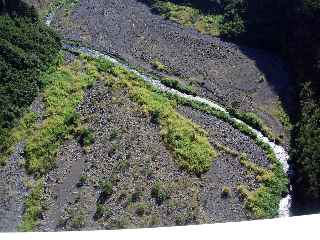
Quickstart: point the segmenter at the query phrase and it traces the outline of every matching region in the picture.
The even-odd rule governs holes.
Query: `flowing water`
[[[223,112],[228,114],[228,111],[223,107],[214,102],[204,98],[198,96],[194,96],[182,93],[174,89],[168,87],[164,85],[158,80],[154,77],[148,76],[145,74],[138,71],[127,64],[120,61],[113,57],[109,55],[89,48],[78,46],[74,46],[66,44],[63,47],[64,49],[69,51],[78,53],[82,53],[94,58],[103,58],[110,61],[116,65],[119,65],[125,68],[129,71],[135,74],[159,90],[163,92],[168,93],[190,100],[205,104],[215,109]],[[259,139],[270,146],[273,150],[277,158],[281,163],[286,174],[288,174],[289,167],[288,162],[289,156],[285,149],[281,146],[271,141],[266,137],[259,131],[251,127],[242,121],[231,116],[231,120],[245,125],[251,129],[251,131],[255,133]],[[292,199],[290,193],[285,197],[281,199],[278,212],[279,217],[289,217],[291,204]],[[50,13],[46,18],[45,21],[47,25],[50,25],[54,17],[54,13]]]

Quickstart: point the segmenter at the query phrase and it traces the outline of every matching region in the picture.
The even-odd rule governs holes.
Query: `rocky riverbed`
[[[237,106],[243,111],[256,111],[278,134],[285,135],[279,121],[273,114],[278,102],[279,97],[286,99],[290,94],[288,74],[282,61],[277,57],[264,51],[240,46],[226,42],[220,39],[201,34],[190,28],[184,28],[179,24],[166,20],[162,17],[152,13],[148,6],[136,0],[80,0],[78,5],[67,14],[61,9],[54,18],[53,27],[67,38],[80,41],[96,49],[108,52],[126,60],[133,65],[142,67],[148,71],[156,72],[152,63],[156,60],[166,67],[166,72],[157,72],[158,74],[177,77],[186,83],[192,85],[198,95],[214,100],[224,106]]]

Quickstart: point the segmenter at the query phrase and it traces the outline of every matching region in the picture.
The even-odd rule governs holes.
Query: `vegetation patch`
[[[84,91],[85,87],[95,80],[97,76],[96,67],[87,63],[80,70],[81,64],[80,62],[76,62],[70,66],[62,66],[43,77],[45,88],[43,94],[43,98],[46,108],[44,116],[46,116],[40,127],[36,128],[28,139],[25,147],[26,165],[27,172],[37,175],[42,175],[49,171],[54,165],[54,160],[59,147],[68,136],[68,135],[76,133],[78,123],[74,117],[76,108],[82,100],[84,96]],[[84,144],[88,144],[87,143],[84,138]],[[74,121],[69,120],[74,118]]]
[[[220,26],[223,20],[223,16],[219,14],[215,15],[207,14],[204,13],[200,10],[190,5],[184,5],[178,4],[168,1],[162,1],[156,0],[151,2],[154,9],[158,11],[161,15],[172,21],[174,21],[188,27],[193,27],[200,32],[203,33],[209,34],[213,36],[220,36]]]
[[[243,112],[239,113],[235,111],[231,111],[230,113],[235,117],[241,120],[249,125],[253,128],[259,131],[265,136],[269,139],[271,140],[279,143],[281,141],[279,137],[275,135],[272,131],[264,122],[258,115],[252,112]]]
[[[64,10],[65,15],[69,15],[71,11],[79,2],[79,0],[53,0],[49,5],[46,10],[42,10],[40,13],[42,17],[44,17],[48,14],[57,10],[63,8]]]
[[[153,187],[151,192],[151,196],[155,199],[157,204],[160,205],[165,201],[170,198],[168,191],[164,185],[159,182],[157,182]]]
[[[231,196],[231,191],[229,187],[225,186],[224,186],[222,190],[221,196],[224,198],[227,198]]]
[[[161,83],[166,86],[170,88],[176,89],[177,90],[183,93],[191,95],[195,95],[195,91],[193,90],[193,86],[191,84],[187,85],[181,83],[179,80],[171,78],[165,77],[164,77],[160,79]]]
[[[278,215],[278,211],[279,203],[282,197],[282,193],[287,192],[287,187],[288,181],[283,171],[281,164],[277,162],[272,149],[268,150],[265,146],[265,151],[269,160],[274,163],[271,170],[266,169],[253,163],[249,161],[246,155],[242,154],[240,157],[240,163],[245,166],[248,170],[257,175],[256,179],[261,182],[261,186],[257,190],[253,191],[249,191],[247,187],[243,186],[239,186],[238,189],[239,191],[246,200],[245,203],[246,208],[252,212],[254,218],[262,219],[263,218],[270,218],[274,217]]]
[[[175,102],[169,100],[162,94],[154,90],[134,74],[127,71],[123,68],[119,66],[114,66],[110,71],[112,76],[108,75],[106,77],[107,84],[115,88],[128,87],[130,95],[134,101],[138,102],[142,106],[143,110],[151,115],[154,120],[155,115],[160,124],[162,139],[172,151],[179,166],[184,169],[192,173],[201,174],[209,169],[216,154],[209,142],[205,131],[198,126],[175,111]]]
[[[57,151],[64,141],[66,139],[72,135],[77,136],[78,131],[81,127],[76,113],[75,115],[76,108],[82,100],[84,96],[84,91],[87,86],[94,81],[97,76],[97,72],[95,66],[82,60],[84,62],[76,61],[70,65],[53,68],[49,71],[43,77],[44,90],[42,94],[45,105],[44,119],[40,125],[35,127],[30,127],[34,122],[34,113],[29,113],[21,120],[21,124],[13,131],[11,143],[13,144],[17,141],[22,139],[26,142],[25,149],[25,156],[26,160],[25,165],[27,171],[37,177],[46,174],[55,164],[55,159]],[[36,226],[38,218],[43,207],[40,196],[43,191],[42,181],[39,180],[36,186],[34,187],[25,204],[25,212],[23,216],[23,221],[21,225],[21,230],[26,231],[30,231]]]
[[[25,211],[22,218],[22,221],[18,227],[19,232],[20,231],[31,231],[37,226],[39,218],[43,209],[43,196],[44,194],[43,179],[39,179],[36,183],[31,192],[27,197],[25,203]]]
[[[157,70],[161,72],[168,72],[168,70],[169,70],[167,66],[162,63],[158,60],[156,59],[157,60],[153,60],[151,63],[152,66]]]

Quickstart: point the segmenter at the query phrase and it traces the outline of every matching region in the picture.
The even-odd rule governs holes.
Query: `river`
[[[164,85],[155,77],[147,75],[138,71],[132,67],[125,63],[108,54],[85,47],[79,46],[73,46],[65,44],[63,47],[66,50],[74,52],[82,53],[94,58],[104,58],[110,61],[116,65],[120,65],[141,78],[145,81],[149,83],[154,87],[163,92],[168,93],[190,100],[205,104],[219,111],[227,113],[229,112],[226,109],[218,104],[210,100],[198,96],[194,96],[179,92],[175,89],[170,88]],[[253,128],[242,121],[236,118],[232,117],[231,120],[245,125],[251,129],[258,137],[261,140],[269,145],[273,150],[278,160],[282,164],[284,172],[288,174],[289,167],[288,163],[289,155],[285,149],[281,146],[273,142],[266,137],[259,131]],[[292,197],[289,190],[289,192],[286,196],[282,198],[279,204],[278,217],[288,217],[292,215],[290,209],[291,207]],[[50,26],[54,18],[54,12],[50,12],[45,19],[45,23]],[[291,191],[291,185],[290,188]]]

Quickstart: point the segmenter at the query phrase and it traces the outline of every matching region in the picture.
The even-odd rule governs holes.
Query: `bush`
[[[222,190],[221,196],[224,198],[226,198],[230,196],[231,192],[230,188],[225,186],[224,186]]]
[[[82,210],[78,211],[74,211],[72,214],[71,219],[71,227],[78,230],[85,226],[85,216]]]
[[[154,199],[155,198],[157,204],[160,205],[169,198],[169,194],[164,186],[159,182],[157,182],[153,187],[151,193],[151,195]]]
[[[80,145],[85,147],[89,146],[94,143],[94,136],[93,131],[87,128],[81,128],[78,134],[79,136]]]
[[[78,184],[77,182],[77,187],[81,187],[85,185],[87,180],[87,176],[83,175],[80,177]]]
[[[101,189],[100,195],[98,199],[98,203],[103,204],[113,193],[113,185],[111,181],[107,180],[102,180],[104,181],[101,181],[99,185],[100,185],[100,189]]]
[[[178,80],[165,77],[164,77],[160,79],[161,83],[166,86],[170,88],[175,89],[181,92],[186,94],[193,95],[195,94],[193,90],[192,85],[187,85],[187,86],[179,82]]]
[[[114,64],[110,61],[107,60],[103,58],[100,58],[95,60],[95,64],[97,68],[97,69],[99,72],[103,72],[110,73],[112,69],[114,66]]]
[[[142,203],[138,203],[140,204],[137,204],[136,209],[136,214],[141,217],[142,216],[146,213],[147,209],[148,208],[146,204]]]
[[[158,60],[153,60],[151,63],[152,66],[157,70],[161,72],[167,72],[168,70],[167,66],[166,66]]]
[[[105,208],[103,204],[99,204],[99,202],[96,207],[96,212],[94,216],[94,219],[97,220],[103,217],[105,210]]]

